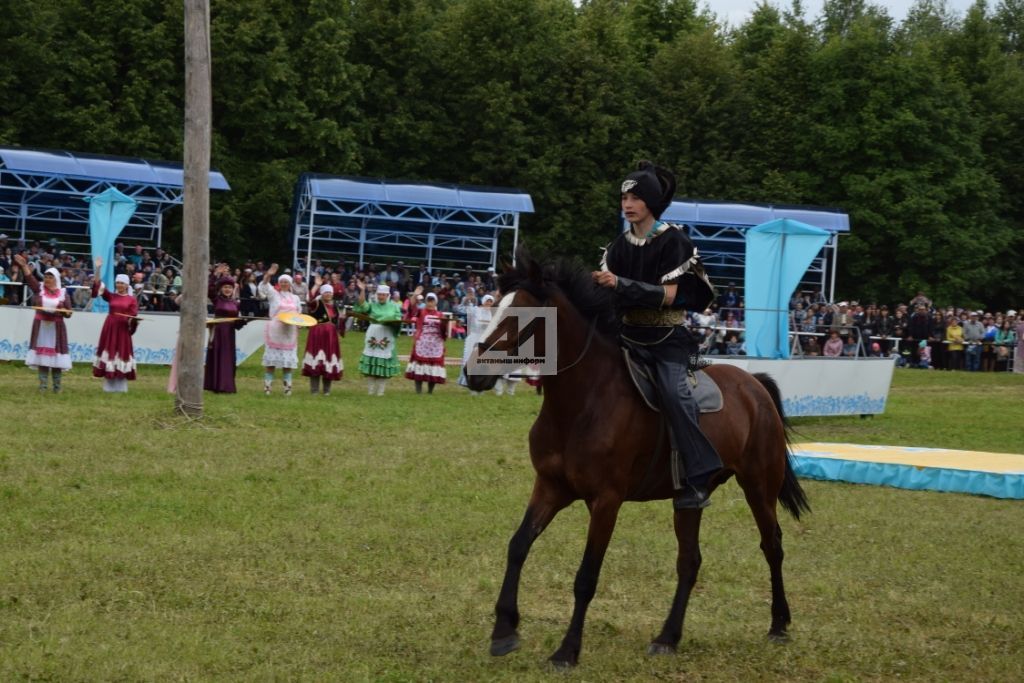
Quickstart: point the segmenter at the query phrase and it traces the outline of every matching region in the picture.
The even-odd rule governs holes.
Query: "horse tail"
[[[795,519],[799,520],[801,512],[810,512],[810,507],[806,494],[802,488],[793,470],[791,460],[792,426],[784,411],[780,391],[776,382],[771,376],[765,373],[755,373],[754,377],[768,392],[784,427],[784,434],[786,445],[786,454],[784,478],[779,496],[779,500],[783,506]]]

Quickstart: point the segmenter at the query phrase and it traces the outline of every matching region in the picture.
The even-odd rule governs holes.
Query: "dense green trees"
[[[840,287],[845,294],[892,300],[922,287],[941,299],[1019,305],[1024,275],[1024,1],[978,1],[963,17],[952,14],[941,0],[920,0],[899,25],[871,0],[827,0],[820,17],[807,17],[798,1],[785,8],[752,0],[752,16],[741,26],[725,28],[693,0],[213,0],[215,163],[229,178],[234,191],[214,197],[213,249],[223,256],[286,257],[291,197],[297,174],[310,171],[519,187],[532,193],[538,213],[523,220],[530,241],[591,257],[617,230],[616,181],[639,157],[655,158],[678,171],[681,197],[839,206],[851,213],[853,233],[840,241]],[[40,0],[8,4],[0,31],[0,144],[180,159],[182,120],[182,9],[175,0]]]

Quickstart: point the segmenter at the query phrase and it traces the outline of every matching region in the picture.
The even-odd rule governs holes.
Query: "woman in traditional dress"
[[[231,320],[210,324],[209,340],[206,357],[204,380],[204,389],[218,393],[236,393],[235,374],[236,369],[235,354],[235,332],[243,327],[247,321],[239,318],[239,303],[235,278],[229,277],[227,266],[219,266],[210,278],[208,295],[213,305],[213,318],[227,318]]]
[[[390,298],[390,288],[386,285],[377,285],[374,300],[366,301],[366,283],[362,280],[358,280],[359,298],[353,312],[368,315],[370,324],[366,332],[364,349],[359,364],[360,372],[368,379],[368,393],[372,395],[383,396],[386,380],[400,373],[396,344],[396,333],[402,321],[401,309]]]
[[[317,320],[318,324],[309,330],[304,353],[302,375],[309,377],[311,394],[318,394],[322,378],[324,396],[329,395],[332,382],[342,378],[344,369],[339,342],[339,336],[345,336],[345,318],[339,312],[335,304],[333,285],[324,282],[317,274],[314,288],[311,293],[316,295],[308,303],[309,314]]]
[[[129,277],[124,274],[118,274],[115,279],[115,292],[110,292],[98,277],[102,267],[103,260],[98,257],[95,261],[95,270],[97,277],[92,286],[91,294],[92,298],[101,297],[109,304],[109,311],[103,326],[93,362],[93,376],[103,378],[103,388],[104,392],[125,393],[128,389],[128,381],[136,379],[136,363],[133,352],[132,336],[138,324],[138,301],[131,291]]]
[[[458,385],[468,387],[467,374],[467,365],[473,350],[480,341],[483,332],[491,322],[494,297],[487,293],[483,298],[479,306],[471,301],[466,301],[465,310],[467,322],[467,334],[465,340],[462,368],[458,381]],[[471,395],[479,396],[482,392],[470,390]]]
[[[60,272],[54,268],[47,269],[42,284],[36,279],[30,266],[20,253],[12,257],[24,274],[26,282],[34,293],[32,305],[40,309],[35,312],[30,339],[30,347],[25,364],[38,370],[39,392],[47,391],[48,377],[52,377],[53,393],[61,393],[62,372],[72,367],[69,351],[66,326],[64,320],[71,316],[71,299],[61,284]]]
[[[279,313],[301,313],[301,302],[297,296],[291,292],[292,277],[285,273],[278,278],[277,289],[270,284],[270,279],[280,268],[275,262],[265,273],[259,286],[259,293],[268,300],[270,321],[265,328],[265,349],[262,360],[264,368],[264,394],[270,396],[275,369],[281,367],[284,392],[285,396],[292,395],[292,370],[298,367],[297,354],[298,328],[276,319]]]
[[[409,321],[415,323],[415,330],[413,348],[405,374],[406,378],[415,381],[416,393],[422,393],[423,383],[428,384],[428,393],[432,394],[436,384],[446,383],[445,360],[445,341],[448,336],[450,318],[445,317],[437,308],[438,298],[435,293],[427,293],[424,308],[417,310]],[[417,287],[416,294],[420,293],[421,289]]]

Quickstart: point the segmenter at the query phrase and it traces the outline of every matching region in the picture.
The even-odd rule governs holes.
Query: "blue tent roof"
[[[139,203],[123,233],[123,238],[160,245],[162,233],[162,217],[165,211],[183,202],[184,173],[181,163],[59,151],[0,147],[0,232],[16,235],[21,239],[57,238],[69,247],[81,246],[87,243],[89,211],[86,199],[97,195],[113,187]],[[229,184],[220,172],[211,169],[208,186],[214,190],[230,190]]]
[[[319,198],[334,199],[356,199],[374,202],[415,206],[446,207],[495,211],[512,211],[522,213],[532,213],[534,209],[531,196],[518,190],[439,184],[417,184],[367,178],[311,176],[309,182],[312,195]]]
[[[137,158],[84,154],[65,151],[53,151],[12,148],[0,148],[0,160],[6,170],[32,173],[53,176],[63,176],[175,187],[183,187],[183,165],[175,162],[153,161]],[[210,170],[210,189],[225,190],[231,189],[224,176],[218,171]]]
[[[794,220],[827,231],[830,237],[826,245],[812,262],[801,281],[805,288],[825,291],[831,296],[830,278],[836,269],[838,236],[850,233],[850,218],[842,209],[814,206],[763,204],[751,204],[729,201],[680,199],[674,201],[662,215],[662,219],[684,226],[701,254],[709,277],[718,285],[743,280],[746,260],[746,234],[752,227],[782,219]],[[623,230],[629,226],[623,221]]]
[[[293,207],[293,246],[297,266],[311,258],[356,257],[359,261],[382,262],[404,259],[410,262],[426,262],[429,267],[446,262],[482,268],[496,264],[503,235],[510,255],[517,241],[519,213],[533,213],[534,207],[530,195],[517,189],[403,181],[306,173],[299,177]]]
[[[687,199],[674,201],[661,217],[665,221],[717,225],[756,226],[777,219],[787,218],[835,233],[845,233],[850,231],[848,215],[840,210],[832,208],[788,205],[750,204]]]

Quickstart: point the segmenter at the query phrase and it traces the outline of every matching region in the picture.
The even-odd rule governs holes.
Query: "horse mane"
[[[617,313],[615,298],[611,289],[597,285],[592,281],[591,270],[578,258],[555,257],[551,258],[534,258],[521,246],[516,253],[516,265],[506,267],[498,280],[499,291],[509,293],[520,289],[526,291],[542,302],[547,300],[555,292],[561,292],[572,305],[588,322],[596,325],[597,330],[617,342],[621,323]]]

